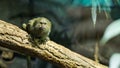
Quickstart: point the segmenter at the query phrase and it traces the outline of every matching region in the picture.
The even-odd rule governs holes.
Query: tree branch
[[[102,65],[91,60],[76,53],[71,51],[71,50],[68,49],[63,46],[52,41],[49,41],[45,43],[47,44],[43,44],[39,45],[39,48],[38,48],[34,46],[32,46],[32,44],[29,40],[29,38],[28,33],[24,31],[18,27],[9,23],[7,23],[3,21],[0,20],[0,46],[8,48],[17,52],[25,54],[36,57],[41,58],[45,60],[49,61],[53,63],[55,63],[65,68],[107,68],[106,66]]]

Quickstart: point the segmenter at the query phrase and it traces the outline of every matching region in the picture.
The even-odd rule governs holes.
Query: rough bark
[[[47,44],[43,44],[39,45],[39,48],[32,45],[32,44],[29,40],[29,38],[28,33],[16,26],[9,23],[7,23],[3,21],[0,20],[0,46],[5,47],[20,53],[36,57],[41,58],[45,60],[49,61],[53,63],[55,63],[63,67],[64,68],[107,68],[107,66],[105,66],[95,62],[95,61],[89,59],[83,56],[71,51],[71,50],[68,49],[63,46],[52,41],[49,41],[45,43]]]

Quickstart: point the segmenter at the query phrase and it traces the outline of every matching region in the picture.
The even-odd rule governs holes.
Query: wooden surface
[[[29,43],[29,38],[28,33],[16,26],[5,22],[0,20],[0,46],[8,48],[15,51],[16,52],[21,53],[23,54],[32,56],[37,57],[41,59],[43,59],[49,62],[54,63],[61,66],[63,68],[108,68],[108,67],[95,62],[95,61],[89,59],[72,51],[68,49],[63,46],[52,41],[49,41],[45,43],[47,44],[43,44],[39,45],[39,48],[35,46],[33,46],[33,45],[30,41]]]

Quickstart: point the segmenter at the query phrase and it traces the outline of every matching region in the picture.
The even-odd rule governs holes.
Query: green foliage
[[[112,3],[111,0],[101,0],[101,1],[100,0],[91,0],[91,5],[93,6],[91,7],[91,16],[92,16],[93,24],[95,28],[96,20],[97,19],[97,7],[99,9],[99,11],[104,10],[105,11],[105,13],[110,12],[112,10],[110,8],[112,6]],[[102,2],[102,5],[101,2]],[[106,14],[106,15],[108,15]],[[106,17],[107,17],[107,16]]]
[[[91,10],[92,18],[94,26],[95,26],[97,17],[97,9],[98,1],[96,0],[92,0],[92,6]]]
[[[104,45],[106,43],[111,39],[120,34],[120,19],[113,21],[106,29],[102,38],[100,42],[100,43]]]

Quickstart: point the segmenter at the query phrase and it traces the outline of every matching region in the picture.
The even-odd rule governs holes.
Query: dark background
[[[23,23],[27,23],[28,21],[29,20],[36,17],[40,17],[42,16],[46,17],[52,21],[52,31],[50,35],[50,39],[58,43],[63,45],[68,48],[76,52],[89,58],[94,60],[95,45],[98,44],[99,44],[99,40],[100,40],[106,27],[113,21],[119,18],[120,14],[120,12],[119,14],[120,9],[119,5],[116,5],[116,3],[112,1],[111,2],[113,3],[109,6],[111,9],[110,16],[112,17],[107,18],[104,11],[101,11],[101,13],[98,12],[96,26],[94,29],[93,22],[91,16],[91,4],[89,0],[0,0],[0,19],[5,21],[16,25],[20,27],[21,28]],[[102,63],[108,65],[108,62],[111,55],[116,52],[120,52],[119,48],[120,48],[119,43],[120,40],[118,35],[117,37],[109,41],[105,46],[101,47],[99,47],[99,52],[98,54],[100,63]],[[5,60],[1,58],[1,62],[2,60],[6,65],[7,63],[8,68],[27,68],[26,56],[25,56],[15,53],[13,58],[10,60]],[[33,57],[32,60],[32,64],[33,68],[58,68],[56,67],[55,67],[51,64],[47,62],[37,58]],[[100,4],[104,5],[104,1],[101,0]],[[115,4],[114,7],[112,4]],[[106,6],[102,6],[105,7],[107,10]]]

